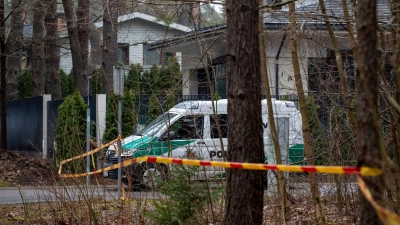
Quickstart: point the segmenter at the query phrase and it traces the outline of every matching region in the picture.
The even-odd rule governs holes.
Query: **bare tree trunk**
[[[393,64],[395,76],[396,90],[395,94],[395,98],[398,103],[400,102],[400,40],[399,42],[400,36],[399,34],[400,30],[400,0],[391,0],[391,12],[393,20],[392,24],[394,25],[394,30],[392,33],[392,37],[394,41],[394,45]],[[397,118],[396,124],[397,124],[396,128],[397,136],[397,155],[400,155],[400,117],[399,112],[397,112],[395,118]],[[397,161],[398,166],[400,166],[400,161]]]
[[[263,15],[260,15],[259,23],[260,39],[261,63],[261,69],[262,67],[261,73],[263,74],[267,104],[268,106],[268,122],[270,129],[272,139],[273,143],[276,161],[277,164],[282,164],[281,150],[280,147],[279,140],[274,118],[274,114],[272,104],[272,98],[270,90],[269,77],[266,62],[266,55],[265,51],[266,51],[264,38],[264,34]],[[288,206],[287,202],[286,183],[283,172],[278,171],[276,176],[279,190],[279,195],[282,213],[283,223],[286,224],[286,213]]]
[[[113,91],[113,66],[116,66],[117,62],[117,33],[118,5],[118,0],[107,0],[105,6],[103,18],[103,44],[102,65],[104,77],[103,82],[104,92],[107,94]]]
[[[358,165],[379,168],[381,163],[381,157],[379,151],[381,147],[381,138],[379,132],[377,105],[377,88],[378,84],[377,73],[377,27],[376,4],[376,0],[359,0],[356,21],[358,49],[357,77],[357,151]],[[382,224],[373,207],[365,198],[361,193],[360,196],[360,224]],[[383,187],[382,176],[377,177],[364,177],[365,182],[370,190],[374,198],[379,201],[382,199]]]
[[[75,87],[81,95],[85,95],[87,90],[86,89],[85,80],[83,76],[82,62],[81,55],[81,49],[79,41],[79,37],[78,33],[77,26],[74,19],[74,13],[72,0],[62,0],[66,20],[68,29],[68,33],[70,44],[73,68],[74,83]]]
[[[0,74],[1,72],[0,79],[1,84],[0,93],[0,114],[1,118],[0,123],[1,129],[0,152],[1,152],[7,149],[7,139],[6,108],[6,88],[7,84],[6,75],[7,70],[6,63],[6,50],[5,52],[6,47],[5,43],[6,43],[4,13],[5,8],[4,7],[4,0],[1,0],[0,3],[0,59]]]
[[[302,80],[297,50],[297,45],[296,38],[297,40],[296,29],[295,6],[295,2],[288,3],[290,15],[290,45],[293,69],[300,107],[300,111],[302,120],[302,127],[304,143],[304,153],[307,160],[307,165],[315,165],[315,163],[312,151],[312,144],[310,127],[307,110],[306,101]],[[315,212],[316,220],[317,224],[323,224],[325,220],[320,199],[320,195],[318,185],[316,181],[316,176],[313,172],[308,174],[313,204],[315,208]]]
[[[9,53],[7,61],[7,100],[14,100],[18,99],[18,78],[21,72],[22,46],[23,48],[23,21],[22,14],[24,6],[23,0],[12,0],[12,9],[11,26],[9,35],[7,41],[9,48]]]
[[[43,11],[44,5],[44,0],[37,0],[34,5],[33,22],[32,47],[32,96],[39,96],[44,94],[45,78],[45,74],[44,72],[45,66],[44,37],[45,33],[44,24],[44,15]]]
[[[227,59],[228,105],[228,128],[228,161],[256,163],[260,163],[264,162],[264,154],[261,111],[261,78],[260,67],[259,34],[258,26],[259,4],[259,0],[248,0],[246,1],[227,1]],[[263,212],[263,184],[262,179],[263,175],[263,171],[255,171],[235,169],[227,169],[226,203],[223,224],[262,224]]]
[[[91,22],[90,25],[90,32],[89,36],[91,48],[91,51],[89,55],[88,64],[86,67],[85,74],[89,75],[93,73],[97,66],[101,65],[101,61],[100,57],[101,53],[101,42],[100,33],[95,26],[93,22]]]
[[[90,7],[89,0],[78,0],[78,6],[76,14],[77,20],[77,30],[79,39],[81,60],[82,62],[82,73],[83,78],[85,78],[89,75],[84,73],[86,69],[88,62],[88,54],[89,56],[88,49],[89,40],[90,26],[91,16],[90,11]]]
[[[61,79],[59,69],[60,56],[59,55],[59,43],[57,29],[57,0],[47,0],[46,2],[47,10],[45,16],[45,22],[46,34],[45,41],[46,45],[45,46],[46,60],[45,60],[47,80],[47,93],[52,95],[52,100],[60,99],[62,98],[61,87]]]

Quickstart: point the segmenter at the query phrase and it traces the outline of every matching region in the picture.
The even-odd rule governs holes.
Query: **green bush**
[[[158,100],[155,95],[152,95],[149,100],[149,109],[148,114],[149,116],[148,123],[152,122],[155,119],[160,115],[160,104]]]
[[[27,98],[32,97],[32,70],[30,69],[28,70],[24,70],[20,77],[18,79],[18,94],[19,98]]]
[[[74,85],[74,81],[72,71],[69,75],[67,74],[61,69],[60,71],[61,83],[61,93],[63,98],[64,98],[74,93],[75,89]]]
[[[103,142],[106,143],[118,137],[118,123],[117,125],[118,119],[118,98],[112,91],[108,96],[106,114],[106,128],[104,132],[103,138]]]
[[[124,137],[126,137],[136,133],[136,130],[135,130],[138,118],[135,109],[135,95],[126,89],[124,92],[122,107],[122,132]]]
[[[130,67],[129,73],[125,82],[124,81],[125,90],[127,90],[135,95],[140,94],[140,76],[143,71],[143,67],[139,64],[132,64]]]
[[[103,78],[102,74],[101,69],[96,69],[92,77],[91,86],[91,93],[94,94],[98,94],[103,93]]]
[[[215,188],[211,189],[208,182],[200,182],[191,180],[190,177],[194,177],[196,173],[203,168],[199,167],[189,167],[175,164],[167,182],[157,181],[157,190],[168,198],[162,198],[159,202],[155,201],[153,210],[145,212],[146,217],[156,224],[163,225],[199,224],[203,224],[202,219],[198,217],[202,212],[207,211],[205,208],[212,205],[214,200],[218,199],[223,188]]]
[[[86,110],[87,106],[82,98],[78,92],[74,92],[74,93],[66,98],[63,103],[59,106],[58,110],[58,114],[56,132],[56,142],[55,159],[58,164],[62,160],[66,159],[82,154],[86,152]],[[64,168],[74,173],[80,173],[84,172],[85,168],[85,163],[84,159],[79,159],[73,161],[66,164]]]
[[[126,89],[122,98],[122,136],[124,137],[129,136],[135,133],[135,126],[137,123],[137,115],[135,111],[135,95],[131,93]],[[113,140],[118,137],[118,97],[112,91],[108,96],[106,115],[106,127],[105,132],[103,136],[103,142],[108,142]]]

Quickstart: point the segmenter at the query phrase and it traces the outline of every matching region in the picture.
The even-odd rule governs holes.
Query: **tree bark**
[[[45,43],[45,53],[46,57],[45,60],[47,80],[47,93],[52,95],[52,100],[60,99],[62,98],[61,89],[61,79],[59,69],[60,56],[59,55],[59,42],[57,30],[57,0],[47,0],[46,2],[47,10],[45,16],[45,26],[46,30]]]
[[[400,102],[400,41],[400,37],[399,33],[400,29],[400,0],[391,0],[391,12],[393,20],[392,24],[393,24],[394,29],[392,33],[393,44],[395,50],[393,54],[393,63],[395,78],[396,89],[395,94],[395,98],[398,103]],[[395,118],[397,118],[396,122],[397,142],[397,155],[400,155],[400,112],[396,112]],[[396,160],[398,165],[399,167],[400,165],[400,160]]]
[[[357,117],[356,121],[357,125],[357,151],[358,165],[379,168],[381,163],[381,157],[379,153],[381,146],[381,138],[379,132],[377,105],[377,89],[378,85],[377,72],[377,27],[376,0],[358,0],[356,24],[358,49],[357,76]],[[361,193],[360,196],[360,224],[382,224],[373,207],[365,198]],[[373,196],[378,202],[382,199],[383,188],[382,176],[377,177],[364,177],[365,182],[370,190]]]
[[[103,80],[103,86],[105,94],[108,94],[113,91],[113,68],[117,63],[117,34],[118,4],[118,0],[105,0],[105,8],[103,18],[103,45],[102,58]]]
[[[295,2],[288,3],[290,15],[290,45],[292,61],[293,69],[300,107],[300,111],[302,120],[302,127],[304,143],[304,153],[307,160],[307,165],[315,165],[315,163],[312,151],[312,143],[311,134],[306,102],[305,94],[303,86],[303,81],[301,75],[297,49],[296,21],[295,14]],[[315,210],[315,215],[317,224],[323,224],[325,220],[320,199],[320,195],[315,173],[309,173],[308,176],[311,190],[312,200]]]
[[[74,19],[74,13],[72,0],[62,0],[66,20],[71,52],[73,68],[74,83],[75,87],[81,95],[86,95],[87,92],[85,82],[83,75],[81,52],[81,49],[79,41],[79,37],[76,23]]]
[[[0,124],[1,128],[0,145],[0,152],[5,151],[7,148],[7,140],[6,105],[6,88],[7,84],[6,75],[7,70],[6,63],[6,47],[5,43],[6,43],[5,31],[4,11],[5,9],[4,4],[4,0],[1,0],[0,3],[0,54],[0,74],[1,72],[0,79],[1,84],[0,93],[0,117],[1,115]]]
[[[89,0],[78,0],[78,6],[76,14],[77,20],[77,24],[76,22],[80,47],[81,51],[80,51],[82,66],[83,78],[85,78],[90,74],[85,74],[87,65],[88,63],[88,54],[89,56],[88,49],[89,39],[90,27],[90,23],[91,19],[90,15],[90,7]]]
[[[93,22],[91,22],[90,25],[90,29],[89,40],[90,38],[91,51],[89,55],[88,64],[85,70],[85,74],[92,75],[97,66],[101,65],[101,57],[100,59],[101,53],[101,42],[100,33],[95,26]]]
[[[228,101],[228,140],[229,138],[227,157],[228,161],[239,162],[264,163],[263,131],[261,124],[262,123],[261,112],[261,84],[260,61],[258,20],[259,10],[259,0],[248,0],[246,1],[227,1],[226,7],[227,9],[227,63]],[[225,214],[222,224],[262,224],[263,212],[263,171],[256,171],[236,169],[226,169],[227,180]]]
[[[7,100],[14,100],[18,99],[18,78],[21,72],[22,46],[23,48],[23,21],[22,14],[24,6],[23,0],[12,0],[12,9],[11,26],[9,35],[7,41],[9,48],[9,53],[7,61]]]
[[[33,22],[32,47],[32,96],[39,96],[44,94],[45,78],[45,62],[44,41],[45,32],[44,25],[44,15],[43,11],[44,5],[44,1],[40,0],[37,0],[34,5]]]

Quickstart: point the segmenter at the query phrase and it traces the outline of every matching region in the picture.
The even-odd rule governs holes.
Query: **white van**
[[[217,116],[213,113],[212,101],[188,101],[177,104],[167,112],[157,118],[136,134],[123,139],[122,144],[122,161],[132,157],[149,156],[158,156],[165,157],[184,158],[188,157],[207,160],[223,160],[223,151],[227,151],[227,146],[228,142],[227,137],[227,111],[228,101],[225,99],[214,101],[214,104]],[[303,139],[301,129],[301,117],[293,102],[289,101],[272,100],[274,112],[274,116],[277,122],[282,155],[284,162],[290,164],[294,161],[300,162],[303,158]],[[142,163],[133,165],[123,169],[122,180],[127,183],[148,185],[155,180],[150,178],[158,176],[165,179],[169,171],[167,165],[160,165],[152,163]],[[274,163],[274,153],[268,125],[267,101],[262,99],[262,121],[264,141],[264,147],[266,155],[265,163]],[[225,177],[224,168],[208,167],[196,174],[195,179],[200,180],[220,178]],[[116,155],[115,146],[110,146],[106,154],[106,159],[104,163],[104,167],[108,167],[118,162],[118,156]],[[104,176],[117,179],[117,170],[112,170],[104,173]],[[218,133],[217,124],[216,119],[218,119],[221,133],[221,139]],[[291,152],[298,154],[291,157]]]

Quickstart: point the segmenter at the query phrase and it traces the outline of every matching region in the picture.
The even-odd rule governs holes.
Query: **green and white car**
[[[180,103],[176,105],[167,112],[160,116],[137,133],[122,140],[122,161],[133,157],[148,156],[183,158],[189,157],[206,160],[223,160],[223,151],[227,151],[227,132],[228,128],[227,120],[228,116],[227,111],[227,100],[223,99],[216,101],[189,101]],[[301,130],[301,121],[300,114],[293,102],[285,101],[273,100],[274,117],[276,118],[278,130],[280,138],[282,156],[285,163],[292,163],[295,159],[298,163],[303,160],[304,156],[302,155],[303,141]],[[171,171],[167,165],[148,163],[139,163],[122,169],[122,179],[126,184],[151,186],[151,182],[154,182],[154,177],[165,179]],[[264,147],[266,155],[266,162],[270,163],[274,163],[274,156],[272,142],[270,138],[267,113],[267,105],[266,100],[262,100],[262,114],[264,133]],[[224,168],[211,167],[206,167],[198,172],[192,179],[201,180],[210,179],[225,178]],[[106,159],[103,166],[107,167],[112,165],[118,163],[118,157],[115,150],[117,146],[110,146],[106,154]],[[117,179],[117,170],[112,170],[104,173],[105,177],[113,178]],[[289,156],[290,151],[299,154],[295,156]],[[220,126],[220,135],[217,127]]]

